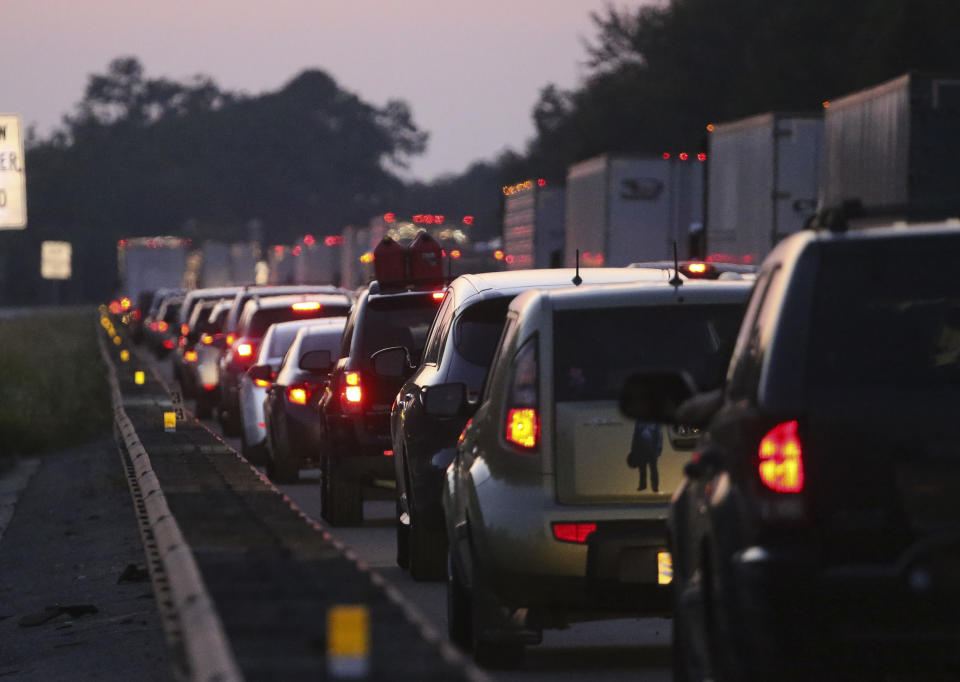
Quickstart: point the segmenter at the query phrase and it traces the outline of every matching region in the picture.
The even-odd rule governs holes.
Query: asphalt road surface
[[[565,630],[547,630],[542,645],[527,648],[525,663],[521,669],[508,671],[488,671],[492,679],[508,681],[605,680],[666,681],[671,679],[671,620],[657,618],[633,618],[576,624]],[[347,528],[332,528],[323,523],[320,513],[319,471],[302,471],[300,483],[277,486],[306,514],[323,525],[337,539],[417,606],[432,626],[440,633],[446,633],[446,596],[444,583],[416,582],[395,563],[394,501],[365,501],[363,526]],[[168,362],[158,365],[162,378],[171,383],[172,373]],[[215,420],[204,420],[207,426],[219,434],[221,430]],[[239,452],[240,438],[223,438]],[[192,401],[187,401],[186,408],[193,408]]]

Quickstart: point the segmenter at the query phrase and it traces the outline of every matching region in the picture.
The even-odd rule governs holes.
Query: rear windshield
[[[960,252],[960,236],[937,236],[912,239],[870,240],[829,245],[821,253],[810,318],[810,341],[807,347],[807,381],[812,388],[837,388],[960,387],[960,281],[952,267],[943,267],[950,255]]]
[[[281,357],[285,354],[293,342],[297,334],[302,327],[287,327],[273,330],[270,346],[268,350],[268,357],[272,358]]]
[[[725,373],[743,314],[743,306],[739,304],[639,306],[563,311],[554,313],[554,390],[557,401],[617,400],[626,377],[644,369],[675,369],[688,371],[699,388],[706,389],[719,385]]]
[[[250,337],[263,337],[270,325],[282,322],[304,319],[308,319],[346,315],[349,311],[349,305],[324,305],[321,309],[298,311],[289,306],[277,308],[262,309],[254,313],[247,329],[243,335]]]
[[[355,332],[359,337],[360,360],[365,361],[376,351],[387,347],[404,346],[409,350],[414,361],[418,362],[424,346],[428,329],[439,307],[439,302],[434,299],[431,292],[421,295],[410,295],[379,297],[368,299],[362,325]]]

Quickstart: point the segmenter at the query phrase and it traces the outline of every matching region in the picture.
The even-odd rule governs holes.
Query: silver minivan
[[[509,664],[522,654],[524,644],[539,643],[543,628],[564,627],[570,622],[639,614],[664,615],[670,612],[671,563],[666,534],[667,504],[698,441],[697,430],[634,422],[622,416],[617,403],[627,376],[654,368],[687,370],[701,387],[720,383],[726,368],[751,284],[743,282],[687,281],[681,285],[662,282],[587,286],[528,292],[513,300],[478,409],[462,434],[455,459],[447,471],[443,501],[450,547],[448,562],[448,622],[452,641],[473,653],[480,663]],[[447,383],[449,396],[435,389],[425,409],[431,414],[467,408],[460,385]]]

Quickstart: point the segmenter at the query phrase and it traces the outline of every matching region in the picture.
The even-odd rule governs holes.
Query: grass
[[[108,432],[112,417],[106,373],[97,344],[96,312],[91,309],[49,312],[0,320],[0,455],[29,454],[64,448],[83,443]]]

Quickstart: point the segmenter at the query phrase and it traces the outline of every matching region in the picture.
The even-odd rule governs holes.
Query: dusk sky
[[[427,153],[412,164],[409,176],[422,179],[463,170],[471,161],[490,158],[507,146],[520,151],[533,132],[530,112],[542,87],[551,82],[568,89],[584,74],[584,40],[596,36],[589,14],[610,4],[609,0],[479,0],[356,0],[352,2],[321,0],[171,0],[147,3],[128,0],[16,0],[4,4],[0,62],[3,66],[0,112],[21,114],[25,127],[34,124],[41,135],[48,134],[81,98],[89,75],[104,72],[113,57],[136,56],[144,66],[148,77],[164,76],[179,80],[201,73],[212,76],[221,88],[254,94],[277,89],[305,68],[319,68],[328,72],[343,87],[378,107],[393,97],[410,103],[416,123],[431,134]],[[645,0],[613,0],[616,7],[636,6]]]

